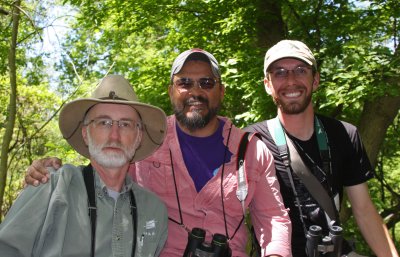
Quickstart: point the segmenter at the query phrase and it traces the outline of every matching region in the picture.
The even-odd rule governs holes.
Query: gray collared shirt
[[[77,167],[70,165],[64,165],[58,172],[51,172],[51,179],[49,183],[36,187],[28,186],[21,194],[14,203],[0,227],[0,256],[86,256],[90,256],[90,245],[91,239],[90,220],[88,214],[88,208],[87,195],[81,171],[83,167]],[[134,183],[127,177],[123,189],[116,200],[110,196],[106,187],[99,177],[95,172],[97,216],[95,257],[125,256],[131,256],[133,237],[133,225],[130,205],[129,190],[133,190],[137,204],[138,224],[136,236],[136,251],[135,256],[158,256],[165,242],[167,235],[167,212],[163,203],[152,193]]]

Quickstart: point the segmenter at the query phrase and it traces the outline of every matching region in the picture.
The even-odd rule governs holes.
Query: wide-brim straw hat
[[[162,144],[166,134],[166,116],[163,110],[154,106],[140,102],[137,97],[132,86],[125,78],[119,75],[108,75],[102,80],[92,94],[91,98],[83,98],[72,101],[64,106],[60,113],[59,120],[59,127],[63,136],[76,151],[83,156],[89,158],[89,153],[88,148],[83,139],[81,130],[83,125],[85,116],[89,109],[95,105],[100,103],[117,104],[130,105],[137,111],[141,118],[143,125],[143,133],[141,143],[135,154],[131,162],[141,161],[150,155]]]

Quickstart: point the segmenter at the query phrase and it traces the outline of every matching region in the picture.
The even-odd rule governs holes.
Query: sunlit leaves
[[[63,61],[58,64],[57,69],[61,75],[53,85],[61,99],[78,97],[91,90],[98,80],[108,73],[120,73],[128,78],[143,101],[157,105],[170,114],[171,108],[166,89],[170,82],[170,67],[175,57],[182,51],[195,47],[203,48],[213,53],[221,63],[222,81],[226,88],[222,112],[241,127],[276,115],[276,108],[264,88],[262,66],[265,52],[270,45],[283,38],[297,39],[306,42],[316,55],[320,67],[321,81],[319,88],[314,94],[315,107],[322,113],[357,123],[366,101],[373,101],[383,96],[400,96],[400,63],[398,51],[400,6],[398,0],[355,1],[339,0],[334,1],[304,0],[277,1],[269,0],[156,0],[128,1],[106,0],[102,1],[82,0],[64,1],[77,10],[75,22],[66,25],[71,27],[67,40],[63,42]],[[42,71],[43,64],[39,56],[20,59],[20,71],[31,88],[46,80],[47,74]],[[390,127],[382,149],[382,168],[397,170],[399,144],[394,143],[398,130]],[[74,159],[73,153],[65,142],[60,144],[48,142],[34,149],[38,152],[57,153],[59,144],[63,153],[63,157],[69,161]],[[50,104],[37,91],[38,101],[26,98],[32,105],[27,110],[41,112],[39,100],[52,111],[60,103],[59,99]],[[32,119],[26,118],[26,123],[36,128],[41,124],[34,121],[44,119],[50,111],[32,114]],[[38,41],[37,36],[26,37],[31,29],[27,28],[24,33],[26,48],[29,49],[28,39]],[[7,23],[0,20],[3,38],[7,38]],[[7,45],[0,41],[0,58],[7,52]],[[4,62],[0,62],[0,74],[6,73]],[[7,112],[4,106],[0,115]],[[25,56],[24,51],[20,51],[21,57]],[[4,93],[4,83],[0,89]],[[39,87],[44,93],[46,88]],[[78,74],[83,81],[78,80]]]

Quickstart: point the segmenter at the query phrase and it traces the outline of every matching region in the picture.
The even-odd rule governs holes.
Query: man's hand
[[[25,178],[25,184],[28,185],[38,186],[41,183],[47,183],[47,182],[49,178],[49,174],[46,167],[52,167],[55,169],[61,168],[62,164],[61,160],[55,157],[48,157],[38,160],[34,160],[31,165],[31,166],[28,167]]]

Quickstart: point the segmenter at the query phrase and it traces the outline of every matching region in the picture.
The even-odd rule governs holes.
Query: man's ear
[[[143,133],[143,129],[139,129],[135,142],[135,150],[137,150],[140,146],[142,141]]]
[[[83,126],[81,131],[83,139],[86,145],[88,145],[88,139],[87,135],[88,131],[87,130],[87,126]]]
[[[220,86],[221,97],[221,101],[223,101],[225,93],[225,88],[224,84],[221,83]]]
[[[317,90],[319,86],[320,80],[320,76],[319,72],[316,72],[314,76],[312,85],[313,91],[313,92]]]
[[[272,93],[270,87],[272,86],[269,79],[265,77],[264,80],[264,86],[266,91],[270,96]]]
[[[173,86],[171,83],[168,87],[168,94],[171,101],[172,103],[173,90]]]

